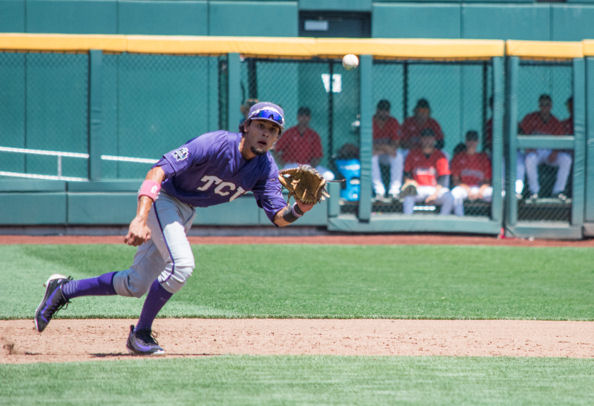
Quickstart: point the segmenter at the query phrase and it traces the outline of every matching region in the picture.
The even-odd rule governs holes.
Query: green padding
[[[208,27],[207,23],[208,9],[207,1],[119,1],[118,18],[119,34],[167,35],[208,35]]]
[[[461,38],[461,19],[460,6],[456,4],[436,4],[396,3],[392,4],[382,3],[373,5],[373,13],[372,36],[387,38]]]
[[[372,0],[351,0],[347,1],[325,0],[298,0],[299,10],[322,10],[326,11],[330,10],[337,11],[371,11],[372,5]]]
[[[136,193],[142,183],[142,179],[133,179],[129,180],[115,180],[91,182],[68,182],[67,189],[70,192],[132,192]]]
[[[0,179],[0,192],[64,192],[66,189],[66,182],[62,181],[29,179],[17,179],[13,178],[7,179]]]
[[[259,213],[261,210],[257,205],[253,196],[249,196],[241,197],[229,203],[217,205],[209,207],[196,209],[197,214],[193,224],[197,225],[255,225],[259,224]]]
[[[523,148],[537,148],[560,149],[574,149],[574,136],[555,136],[535,135],[531,135],[527,136],[525,135],[523,136],[518,136],[518,147],[522,149]]]
[[[583,235],[582,230],[582,226],[570,226],[568,227],[566,223],[561,223],[557,224],[552,222],[538,222],[534,223],[530,222],[522,222],[515,226],[506,227],[506,233],[516,237],[523,238],[550,239],[567,239],[571,240],[582,239]]]
[[[550,17],[550,5],[525,4],[527,5],[514,4],[463,4],[462,9],[462,38],[485,39],[508,39],[531,40],[548,40],[551,34]]]
[[[571,5],[573,6],[563,5],[555,5],[551,7],[551,19],[552,23],[551,32],[551,41],[580,41],[585,38],[594,38],[594,28],[592,24],[594,20],[594,8],[586,5],[581,6]],[[594,3],[594,0],[589,0],[590,3]]]
[[[126,225],[134,218],[136,211],[136,193],[68,193],[68,213],[67,217],[69,225],[104,224],[102,225]]]
[[[23,0],[19,1],[9,0],[0,0],[0,32],[25,32],[25,1]]]
[[[73,33],[84,34],[117,34],[118,24],[117,18],[118,9],[117,0],[88,1],[54,0],[26,0],[26,24],[27,32],[34,33],[60,33],[69,34]]]
[[[0,193],[0,220],[0,224],[5,225],[54,225],[66,223],[66,195],[63,193]]]
[[[385,215],[380,219],[372,217],[369,222],[359,222],[354,216],[342,215],[338,217],[328,219],[328,230],[333,231],[371,233],[410,232],[441,232],[448,233],[452,232],[486,234],[498,234],[502,225],[498,222],[486,219],[460,218],[453,216],[444,217],[437,215],[427,215],[419,214],[410,216],[400,215]]]
[[[214,2],[209,4],[209,35],[218,36],[262,36],[273,37],[277,36],[286,37],[298,37],[298,13],[297,2],[282,2],[267,4],[267,2],[254,1],[230,2]]]

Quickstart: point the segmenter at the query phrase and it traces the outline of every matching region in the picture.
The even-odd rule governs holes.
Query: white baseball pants
[[[148,217],[147,224],[151,231],[151,239],[146,242],[139,247],[134,258],[134,263],[129,269],[116,273],[113,280],[115,290],[118,295],[140,297],[146,293],[157,276],[164,289],[171,293],[175,293],[181,289],[191,275],[195,266],[194,257],[187,237],[187,233],[191,227],[195,212],[194,208],[172,197],[162,191],[153,205]]]

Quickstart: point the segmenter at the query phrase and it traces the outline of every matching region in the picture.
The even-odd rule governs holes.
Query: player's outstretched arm
[[[312,209],[315,204],[306,204],[298,200],[292,205],[288,205],[276,213],[273,221],[277,226],[282,227],[288,226],[297,220],[306,212]]]
[[[151,238],[150,230],[146,223],[150,209],[159,192],[161,183],[165,178],[165,172],[159,167],[153,167],[147,174],[139,192],[138,199],[136,216],[130,223],[128,232],[124,239],[125,243],[132,246],[136,246],[140,245]]]

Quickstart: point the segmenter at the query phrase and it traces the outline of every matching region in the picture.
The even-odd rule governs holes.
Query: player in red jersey
[[[451,164],[451,171],[452,183],[455,187],[450,191],[454,198],[454,214],[460,216],[464,216],[464,201],[480,199],[486,201],[491,201],[492,193],[491,179],[492,175],[491,161],[486,153],[477,151],[479,137],[478,132],[471,130],[466,133],[465,140],[465,150],[454,155]]]
[[[384,197],[386,190],[382,178],[380,168],[380,163],[385,164],[390,166],[390,184],[389,193],[391,197],[397,198],[402,184],[403,158],[398,149],[399,145],[399,141],[400,125],[397,119],[390,115],[390,110],[391,106],[389,100],[383,99],[378,102],[372,123],[373,135],[372,176],[373,189],[376,197],[380,198]]]
[[[334,173],[328,169],[319,164],[323,156],[323,150],[319,134],[308,126],[311,119],[311,111],[308,107],[303,106],[298,109],[297,118],[297,125],[287,129],[277,142],[274,148],[276,160],[283,169],[294,168],[300,165],[309,165],[315,168],[327,180],[333,180],[335,177]]]
[[[404,149],[412,150],[420,147],[421,139],[421,132],[425,129],[429,128],[434,132],[436,141],[436,149],[442,149],[444,145],[444,134],[438,122],[430,116],[431,112],[429,103],[426,99],[422,98],[418,100],[418,101],[414,109],[414,115],[405,119],[401,128],[401,136],[400,147]]]
[[[565,151],[554,151],[550,149],[541,148],[536,150],[532,149],[526,150],[525,165],[527,178],[532,200],[538,199],[540,190],[540,185],[538,179],[538,165],[543,163],[547,165],[558,167],[557,176],[552,192],[553,196],[558,198],[563,201],[567,200],[567,196],[564,193],[571,168],[572,162],[572,158],[570,154]],[[539,111],[527,114],[520,123],[520,133],[527,135],[541,134],[546,135],[564,135],[564,128],[560,121],[551,113],[552,105],[552,98],[547,94],[542,94],[539,98]]]
[[[445,155],[435,147],[436,139],[433,129],[426,129],[421,132],[420,142],[421,147],[410,151],[405,161],[404,172],[405,183],[403,187],[401,195],[403,198],[403,210],[404,214],[412,214],[414,210],[414,206],[416,202],[441,205],[440,215],[451,214],[453,207],[453,197],[448,188],[450,171],[448,161]]]

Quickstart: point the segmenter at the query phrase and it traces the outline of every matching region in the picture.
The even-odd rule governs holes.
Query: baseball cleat
[[[62,290],[62,286],[66,283],[73,279],[72,278],[57,274],[53,274],[48,279],[44,285],[46,289],[44,297],[36,310],[34,319],[36,328],[41,333],[47,326],[55,313],[68,304],[69,302],[64,296]]]
[[[136,330],[132,324],[130,327],[130,333],[127,342],[127,347],[130,353],[138,355],[163,355],[165,352],[163,348],[158,345],[152,334],[151,330]]]

